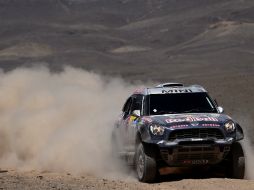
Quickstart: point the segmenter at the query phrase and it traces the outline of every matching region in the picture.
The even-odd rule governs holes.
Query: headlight
[[[153,135],[163,136],[162,135],[164,134],[165,128],[163,126],[155,125],[157,124],[153,124],[150,126],[150,130]]]
[[[235,125],[233,121],[228,121],[227,124],[226,122],[224,126],[226,131],[229,132],[233,132],[235,129]]]

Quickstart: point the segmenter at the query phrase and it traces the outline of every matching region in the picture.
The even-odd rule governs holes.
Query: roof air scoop
[[[160,84],[155,87],[157,88],[170,87],[181,87],[185,86],[181,83],[162,83],[164,84]]]

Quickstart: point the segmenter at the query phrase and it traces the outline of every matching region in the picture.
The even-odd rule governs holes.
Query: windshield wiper
[[[168,114],[177,114],[180,112],[170,111],[159,111],[153,114],[159,115]]]
[[[196,112],[200,113],[205,112],[211,112],[215,111],[215,108],[208,109],[202,108],[194,108],[192,109],[183,111],[182,113],[191,113]]]

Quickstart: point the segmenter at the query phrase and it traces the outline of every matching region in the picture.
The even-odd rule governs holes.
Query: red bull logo
[[[209,121],[216,121],[214,122],[218,121],[218,119],[214,117],[196,117],[190,116],[192,117],[180,118],[172,118],[164,120],[167,122],[165,123],[171,123],[186,122],[194,122]]]

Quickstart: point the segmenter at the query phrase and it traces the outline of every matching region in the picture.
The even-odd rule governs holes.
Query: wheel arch
[[[136,135],[135,142],[135,151],[141,142],[144,148],[145,153],[150,156],[155,158],[158,153],[158,148],[156,144],[145,142],[143,138],[142,140],[142,136],[140,132],[138,131]]]
[[[242,128],[237,122],[236,127],[236,140],[239,141],[243,139],[244,137],[244,133]]]

